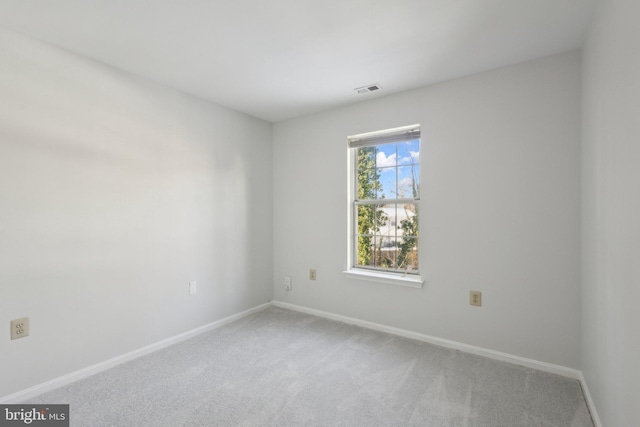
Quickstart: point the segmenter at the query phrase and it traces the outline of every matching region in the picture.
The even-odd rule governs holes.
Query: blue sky
[[[382,198],[413,197],[412,186],[412,171],[419,183],[419,167],[415,163],[419,162],[419,140],[415,140],[407,142],[395,144],[385,144],[376,147],[376,165],[380,172],[380,181],[383,187],[382,192],[378,194],[378,198]]]

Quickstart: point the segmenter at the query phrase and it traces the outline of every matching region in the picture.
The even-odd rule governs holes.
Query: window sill
[[[418,276],[379,272],[360,269],[352,269],[343,272],[344,275],[349,278],[402,286],[416,288],[422,288],[424,281]]]

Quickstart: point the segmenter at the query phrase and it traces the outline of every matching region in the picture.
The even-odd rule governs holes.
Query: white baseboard
[[[384,325],[323,311],[278,301],[272,301],[200,327],[88,367],[54,379],[47,382],[0,398],[0,404],[20,403],[20,402],[111,368],[118,365],[215,329],[242,318],[263,310],[273,305],[279,307],[318,316],[366,328],[392,334],[502,361],[572,378],[580,381],[595,427],[602,427],[597,411],[582,371],[488,349]]]
[[[591,416],[595,427],[602,427],[602,424],[600,420],[593,400],[587,384],[586,379],[582,371],[580,371],[580,381],[587,405],[590,411]]]
[[[370,329],[388,333],[429,343],[440,346],[486,357],[538,370],[555,374],[574,379],[580,382],[588,408],[591,414],[595,427],[602,427],[595,405],[588,388],[587,383],[582,371],[557,365],[522,357],[454,341],[435,337],[427,335],[345,316],[280,301],[272,301],[272,305],[283,308],[318,316]]]
[[[265,309],[271,306],[271,303],[266,303],[255,307],[183,333],[113,358],[35,386],[0,398],[0,404],[20,403],[20,402],[103,371],[113,367],[175,344],[201,334],[218,328],[227,324]]]
[[[581,380],[581,371],[574,369],[505,353],[493,350],[435,337],[415,332],[336,314],[278,301],[271,301],[274,306],[280,307],[339,321],[346,323],[421,341],[448,348],[482,356],[559,375],[577,380]]]

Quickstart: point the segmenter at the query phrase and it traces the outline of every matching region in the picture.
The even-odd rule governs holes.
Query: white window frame
[[[348,137],[348,234],[348,269],[342,273],[349,278],[416,288],[422,288],[424,282],[419,274],[410,274],[406,272],[377,270],[359,267],[356,264],[357,251],[356,242],[356,226],[355,209],[357,193],[357,177],[356,152],[359,147],[370,146],[420,139],[420,124],[407,126],[369,133],[355,135]],[[419,206],[419,196],[409,200]],[[396,203],[403,200],[395,198],[392,202]],[[419,269],[423,268],[419,264]],[[420,150],[422,151],[422,142]]]

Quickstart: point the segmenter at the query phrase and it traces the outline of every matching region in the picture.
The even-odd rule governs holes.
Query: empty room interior
[[[42,1],[0,0],[0,325],[0,405],[68,404],[70,425],[565,426],[627,427],[640,425],[640,145],[640,2],[625,0],[460,0],[142,1]]]

